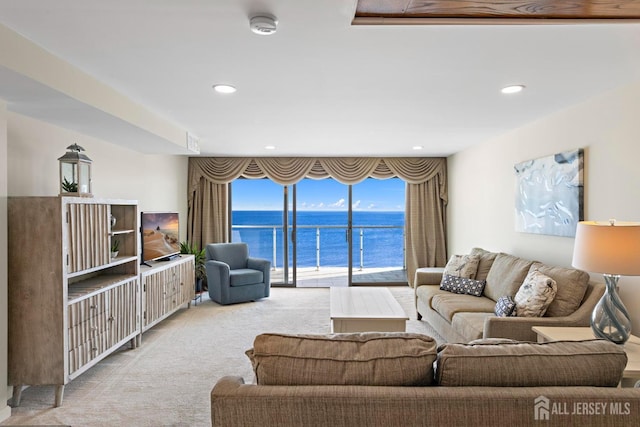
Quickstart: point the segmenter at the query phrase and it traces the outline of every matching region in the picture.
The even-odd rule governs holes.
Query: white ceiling
[[[351,26],[356,0],[109,0],[0,0],[0,23],[198,137],[202,155],[255,156],[446,156],[521,126],[610,89],[640,80],[640,24],[594,25],[468,26]],[[15,86],[19,77],[0,72],[0,98],[8,99],[11,110],[71,126],[83,113],[76,108],[46,112],[46,102],[37,103],[41,92]],[[278,32],[271,36],[258,36],[249,31],[249,17],[253,11],[266,11],[278,16]],[[101,137],[110,120],[95,120],[81,132]],[[215,83],[231,83],[239,89],[234,95],[219,95],[210,88]],[[516,82],[528,87],[518,95],[502,95],[499,88]],[[276,145],[276,150],[264,150],[265,145]],[[425,147],[420,152],[411,148],[416,145]]]

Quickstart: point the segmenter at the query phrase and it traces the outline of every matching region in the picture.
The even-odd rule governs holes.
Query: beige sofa
[[[252,350],[248,351],[256,376],[256,384],[245,384],[242,378],[228,376],[220,379],[211,391],[211,418],[213,426],[350,426],[460,426],[531,425],[632,426],[640,419],[640,389],[616,387],[627,360],[624,350],[605,340],[548,343],[486,342],[471,344],[445,344],[437,348],[434,340],[423,335],[403,333],[366,333],[307,336],[268,334],[257,337]]]
[[[418,320],[424,319],[448,342],[467,342],[481,338],[507,338],[524,341],[536,341],[536,334],[530,329],[534,326],[589,326],[591,314],[596,304],[604,293],[605,284],[590,282],[588,274],[579,270],[552,266],[503,253],[491,252],[476,247],[469,254],[480,258],[474,279],[487,281],[482,296],[478,297],[470,295],[453,293],[439,289],[444,268],[420,268],[416,273],[414,284],[416,312]],[[499,298],[506,295],[514,296],[531,268],[535,268],[557,281],[557,294],[543,317],[497,317],[494,313],[496,303]]]

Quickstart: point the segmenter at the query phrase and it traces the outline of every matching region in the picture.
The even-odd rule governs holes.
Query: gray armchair
[[[224,305],[255,300],[269,296],[270,290],[270,274],[271,264],[268,260],[249,257],[248,245],[244,243],[218,243],[207,245],[205,266],[210,299],[220,304]]]

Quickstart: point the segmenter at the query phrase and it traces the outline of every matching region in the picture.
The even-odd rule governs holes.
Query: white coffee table
[[[572,341],[594,339],[595,337],[590,327],[544,327],[536,326],[531,329],[537,334],[538,342],[544,342],[565,340]],[[629,339],[623,346],[628,358],[627,364],[623,374],[623,378],[627,378],[640,379],[640,338],[636,336],[632,335]]]
[[[359,287],[334,287],[330,288],[330,308],[331,328],[333,333],[378,331],[383,332],[406,331],[406,322],[409,318],[388,289],[384,287]]]

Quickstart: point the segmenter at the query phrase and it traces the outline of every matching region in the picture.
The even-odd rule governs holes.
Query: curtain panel
[[[188,194],[188,240],[200,247],[209,243],[229,241],[229,199],[228,184],[240,177],[253,179],[267,178],[281,185],[292,185],[305,178],[317,179],[332,178],[346,185],[356,184],[370,177],[380,179],[398,177],[407,182],[405,227],[408,279],[412,287],[415,269],[420,267],[443,266],[446,262],[446,240],[445,211],[447,200],[446,158],[374,158],[362,157],[344,158],[322,157],[317,158],[303,157],[238,158],[232,157],[194,157],[189,159]]]

